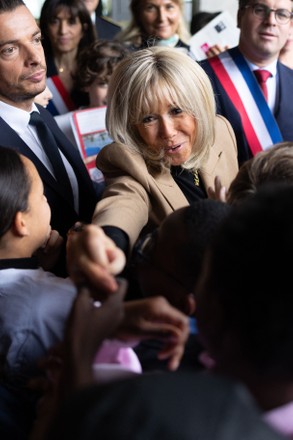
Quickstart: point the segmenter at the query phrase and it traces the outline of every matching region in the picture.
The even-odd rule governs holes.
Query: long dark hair
[[[45,0],[41,10],[40,18],[39,23],[43,38],[43,43],[44,51],[47,58],[48,55],[52,55],[52,48],[50,40],[48,33],[48,26],[49,24],[55,16],[58,10],[63,7],[67,8],[73,18],[77,18],[78,17],[82,25],[83,32],[83,36],[79,43],[78,49],[78,53],[85,47],[86,47],[94,41],[95,41],[96,37],[95,29],[92,23],[91,18],[87,9],[83,1],[81,0]]]
[[[1,147],[0,150],[0,227],[0,238],[8,231],[12,224],[16,214],[18,211],[25,212],[28,208],[28,199],[31,188],[31,180],[29,175],[26,170],[25,166],[18,152],[10,148]]]

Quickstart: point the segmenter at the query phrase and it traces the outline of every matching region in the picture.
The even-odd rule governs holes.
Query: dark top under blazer
[[[94,188],[92,181],[78,151],[64,135],[51,115],[47,110],[37,104],[40,113],[54,135],[55,139],[60,150],[65,156],[75,172],[79,187],[79,216],[75,211],[72,205],[61,193],[58,184],[44,165],[27,145],[13,129],[0,117],[0,130],[1,134],[0,143],[0,147],[4,147],[13,148],[29,158],[35,165],[43,182],[45,194],[52,211],[51,224],[52,228],[58,230],[61,235],[65,237],[68,230],[75,222],[79,220],[87,222],[91,221],[92,215],[99,197],[99,187]]]
[[[104,18],[97,15],[96,14],[95,26],[98,39],[100,39],[113,40],[117,33],[121,31],[121,27],[116,24],[109,21]]]
[[[207,60],[204,60],[200,62],[201,67],[206,71],[212,83],[215,94],[217,105],[217,113],[222,115],[228,119],[234,129],[237,141],[238,151],[238,157],[239,165],[252,156],[243,129],[240,114],[228,96]],[[278,81],[277,100],[274,115],[277,122],[284,141],[293,141],[293,126],[292,122],[293,118],[293,107],[292,103],[293,89],[293,70],[279,62],[277,63]]]

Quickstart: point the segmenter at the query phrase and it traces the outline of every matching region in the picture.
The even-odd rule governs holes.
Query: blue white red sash
[[[53,97],[49,102],[47,108],[53,116],[64,114],[74,110],[76,110],[76,106],[72,100],[68,92],[65,88],[59,76],[57,75],[47,78],[47,85],[52,93]]]
[[[283,140],[277,123],[268,105],[256,79],[238,48],[234,48],[230,50],[222,53],[219,56],[208,59],[209,63],[227,94],[240,114],[242,124],[248,144],[253,155],[260,151],[265,149],[274,144]]]

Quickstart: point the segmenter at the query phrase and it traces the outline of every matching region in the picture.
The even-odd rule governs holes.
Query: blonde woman
[[[179,48],[189,52],[189,47],[188,42],[191,36],[184,19],[184,0],[131,0],[130,5],[130,9],[132,17],[128,25],[117,37],[120,41],[128,44],[132,50],[136,50],[156,45],[160,45]]]
[[[130,53],[116,68],[110,79],[108,94],[108,104],[106,118],[107,129],[114,142],[101,150],[97,157],[96,165],[105,175],[106,187],[102,200],[98,202],[92,222],[103,227],[108,235],[128,254],[139,236],[159,225],[168,214],[198,199],[206,198],[208,188],[214,185],[215,176],[219,177],[223,186],[228,187],[238,171],[236,142],[234,133],[229,123],[225,118],[216,116],[214,94],[209,80],[203,69],[186,54],[174,48],[154,47]]]

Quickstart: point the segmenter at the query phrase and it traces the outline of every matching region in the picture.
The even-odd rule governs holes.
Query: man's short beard
[[[37,93],[25,93],[27,94],[9,96],[10,100],[16,103],[28,101],[34,100],[34,98],[39,94],[43,92],[39,92]]]

